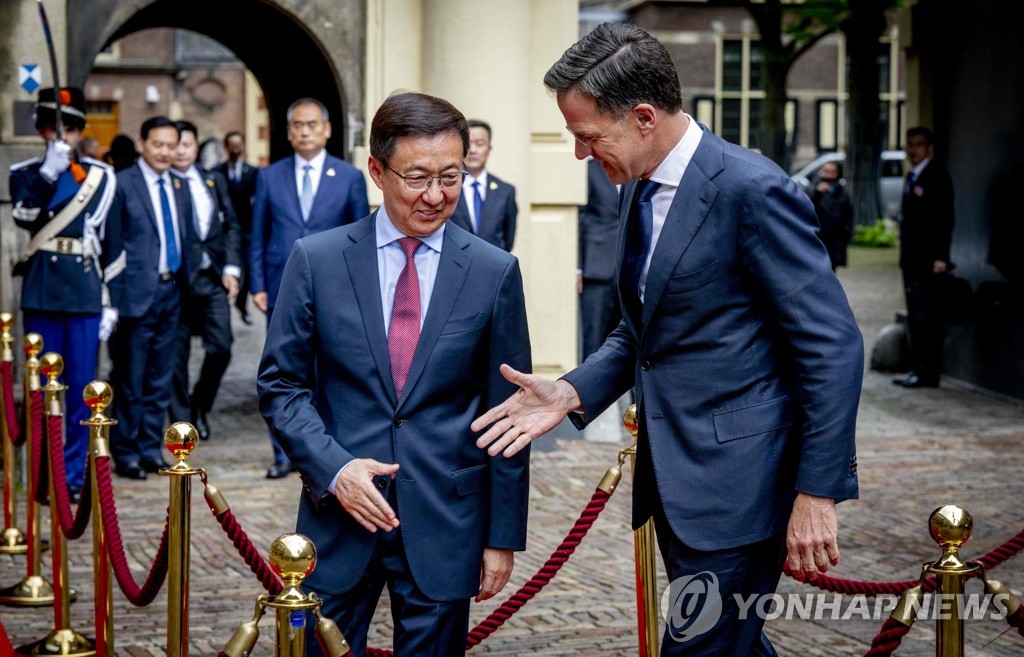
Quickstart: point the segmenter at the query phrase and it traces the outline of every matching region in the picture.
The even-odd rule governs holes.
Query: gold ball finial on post
[[[53,389],[55,388],[62,389],[65,387],[59,384],[57,380],[63,372],[64,366],[63,358],[57,352],[46,352],[40,359],[40,374],[47,379],[47,387]]]
[[[2,342],[2,354],[0,354],[0,360],[7,362],[13,362],[14,357],[13,350],[13,344],[15,339],[11,332],[14,325],[14,317],[12,313],[8,312],[0,312],[0,342]]]
[[[968,541],[971,536],[973,528],[973,521],[969,512],[960,505],[948,504],[935,509],[929,519],[929,531],[932,538],[943,550],[943,554],[937,566],[944,569],[959,569],[967,566],[958,554],[959,548]]]
[[[4,311],[5,312],[0,312],[0,330],[4,334],[10,334],[14,324],[14,317],[12,313]]]
[[[98,415],[103,415],[104,410],[112,403],[113,395],[113,391],[111,387],[107,382],[99,380],[94,380],[85,386],[82,395],[84,403],[89,407],[94,417]]]
[[[638,427],[637,408],[636,404],[631,404],[623,415],[623,424],[628,433],[635,439],[636,439],[638,432]]]
[[[29,359],[36,359],[43,348],[43,337],[37,333],[30,333],[25,335],[22,342],[22,347],[24,352]]]
[[[186,462],[198,443],[198,433],[193,425],[187,422],[176,422],[165,430],[164,441],[165,447],[173,454],[177,462],[174,467],[178,467]]]
[[[284,587],[281,593],[274,598],[275,603],[284,604],[304,604],[310,600],[300,589],[301,583],[315,567],[317,559],[316,547],[309,538],[300,534],[294,533],[280,536],[271,544],[268,561],[272,571],[283,579]]]

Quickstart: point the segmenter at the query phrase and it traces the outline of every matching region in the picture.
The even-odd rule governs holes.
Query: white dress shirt
[[[680,141],[654,171],[648,179],[662,184],[652,197],[653,225],[651,246],[641,273],[639,285],[641,301],[644,297],[648,270],[668,213],[686,169],[697,149],[703,131],[692,117],[686,115],[689,120],[689,124]]]
[[[304,166],[308,164],[312,166],[309,172],[311,183],[312,196],[315,200],[317,193],[319,184],[323,170],[327,153],[325,149],[321,149],[319,153],[310,160],[305,159],[296,153],[295,156],[295,165],[296,189],[301,199],[302,183],[305,172]]]
[[[479,219],[475,214],[475,204],[473,182],[479,182],[479,190],[482,203],[486,202],[488,178],[486,170],[480,173],[479,178],[474,178],[470,173],[464,178],[462,192],[465,199],[474,233],[479,233]]]
[[[138,160],[138,165],[143,174],[150,196],[160,242],[160,253],[158,267],[158,273],[163,274],[168,272],[166,248],[166,237],[164,233],[164,226],[163,215],[159,192],[158,180],[164,180],[163,186],[167,195],[171,213],[171,219],[175,234],[174,238],[181,265],[184,266],[184,256],[181,246],[181,229],[177,215],[175,192],[171,175],[167,171],[160,175],[146,163],[141,156]]]
[[[192,200],[197,235],[200,241],[206,241],[213,221],[221,219],[215,216],[214,191],[206,182],[194,164],[183,175],[188,182]],[[240,279],[241,271],[237,265],[225,265],[222,273]],[[202,249],[202,257],[199,270],[204,270],[212,266],[212,262],[205,249]]]

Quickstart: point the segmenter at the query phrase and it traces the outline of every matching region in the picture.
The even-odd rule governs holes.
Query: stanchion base
[[[70,657],[91,657],[96,655],[94,642],[70,629],[52,631],[45,639],[17,648],[16,653],[20,655],[58,655]]]
[[[0,604],[12,606],[27,607],[37,607],[53,605],[54,595],[52,585],[40,575],[26,577],[16,585],[0,590]]]
[[[16,528],[6,528],[0,535],[0,554],[23,554],[27,552],[28,548],[26,541],[25,536],[21,530]]]

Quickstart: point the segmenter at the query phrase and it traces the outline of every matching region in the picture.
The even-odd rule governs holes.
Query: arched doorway
[[[134,32],[157,27],[184,28],[213,38],[231,50],[255,76],[263,91],[269,117],[270,160],[275,160],[292,152],[284,130],[287,107],[296,99],[308,96],[320,99],[328,108],[334,130],[327,150],[346,158],[353,145],[350,124],[361,126],[362,91],[361,86],[362,3],[340,3],[328,0],[297,3],[274,3],[262,0],[156,0],[139,9],[116,0],[68,0],[68,22],[76,27],[68,31],[68,79],[70,84],[83,86],[96,55],[106,45]],[[318,25],[306,24],[298,14],[285,8],[286,4],[301,4],[301,15],[317,15]],[[314,34],[330,27],[329,35],[336,43],[326,44]],[[344,42],[344,46],[335,50],[338,41]]]

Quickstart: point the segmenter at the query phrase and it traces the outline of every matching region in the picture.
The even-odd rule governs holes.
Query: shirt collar
[[[486,190],[487,188],[488,175],[486,170],[483,170],[478,178],[474,178],[470,173],[465,178],[463,184],[463,188],[470,188],[474,182],[479,182],[482,190]]]
[[[650,176],[649,179],[664,185],[678,187],[688,165],[692,159],[699,145],[703,131],[699,125],[691,116],[687,114],[689,121],[686,131],[680,140]]]
[[[179,172],[175,170],[178,175],[191,181],[198,181],[202,183],[203,181],[202,175],[199,172],[198,168],[193,164],[184,172]]]
[[[308,161],[297,153],[295,156],[295,167],[297,172],[303,172],[303,168],[307,163],[312,165],[314,171],[320,171],[323,167],[324,162],[326,158],[326,149],[322,149],[318,154]]]
[[[167,182],[171,181],[170,180],[168,173],[158,174],[153,168],[148,165],[142,157],[138,158],[137,163],[144,176],[147,185],[152,186],[157,180],[161,179]]]
[[[381,248],[406,236],[393,223],[386,211],[385,206],[381,205],[376,216],[375,227],[377,248]],[[427,236],[418,238],[431,249],[440,254],[442,247],[446,221],[433,233]]]
[[[914,175],[915,178],[918,178],[930,162],[932,158],[927,157],[916,166],[911,169],[911,171]]]

